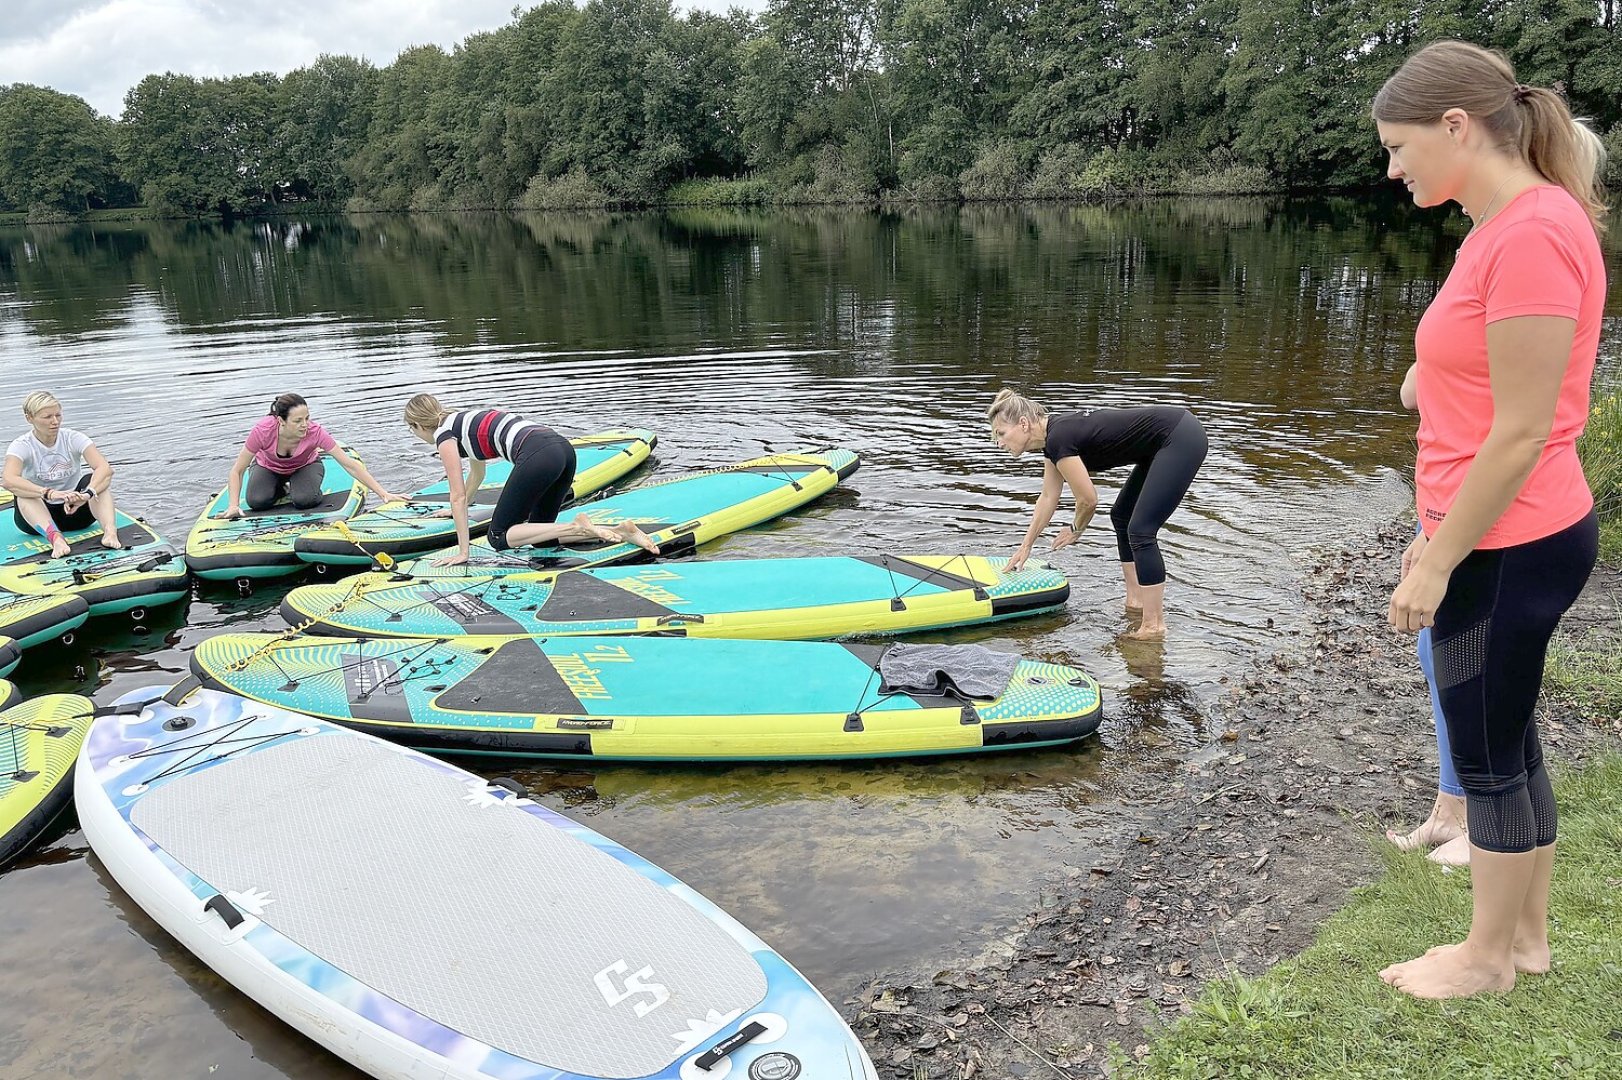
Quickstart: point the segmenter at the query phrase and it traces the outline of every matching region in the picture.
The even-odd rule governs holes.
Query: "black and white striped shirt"
[[[461,457],[487,462],[498,457],[511,461],[524,437],[532,431],[545,430],[543,425],[523,419],[512,413],[495,409],[455,411],[447,415],[435,431],[434,442],[437,447],[448,440],[454,440]]]

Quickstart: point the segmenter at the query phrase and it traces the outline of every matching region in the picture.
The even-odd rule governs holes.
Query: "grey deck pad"
[[[964,697],[994,699],[1002,694],[1020,661],[1017,655],[1003,653],[978,645],[921,645],[897,644],[885,651],[880,663],[884,692],[919,692],[937,695],[951,693]]]
[[[166,783],[135,803],[131,821],[171,856],[222,892],[257,890],[269,894],[262,921],[362,982],[452,1029],[533,1062],[592,1077],[629,1078],[656,1072],[673,1062],[690,1020],[758,1005],[768,986],[759,965],[730,935],[676,896],[566,832],[510,805],[479,805],[467,783],[375,741],[341,733],[292,740]],[[658,984],[669,999],[648,1009],[658,994],[642,991],[609,1003],[639,971],[637,983]]]

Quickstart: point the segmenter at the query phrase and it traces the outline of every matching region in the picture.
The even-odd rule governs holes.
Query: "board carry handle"
[[[223,894],[215,894],[204,905],[205,911],[211,911],[218,915],[225,924],[228,930],[234,930],[245,921],[242,915]]]
[[[195,675],[189,675],[169,689],[161,698],[163,702],[172,706],[178,707],[184,699],[194,691],[201,688],[202,684],[201,680]]]
[[[509,791],[519,798],[528,798],[530,794],[529,789],[518,781],[510,777],[499,777],[490,781],[491,787],[499,787]]]
[[[769,1029],[757,1020],[750,1023],[697,1058],[694,1063],[700,1070],[710,1071],[733,1052],[762,1035]]]

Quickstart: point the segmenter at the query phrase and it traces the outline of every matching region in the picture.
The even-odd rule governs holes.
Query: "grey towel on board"
[[[1001,696],[1020,660],[1020,656],[1000,652],[978,645],[919,645],[897,644],[888,648],[879,661],[884,693],[920,693],[938,696],[951,693],[964,698],[989,699]]]

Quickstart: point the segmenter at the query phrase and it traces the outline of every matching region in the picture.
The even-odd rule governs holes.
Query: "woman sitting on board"
[[[570,495],[576,464],[575,450],[568,440],[549,428],[499,409],[449,410],[435,396],[424,393],[413,396],[404,408],[404,420],[414,436],[437,448],[449,485],[449,506],[435,515],[454,517],[459,551],[435,560],[433,565],[460,565],[470,559],[469,505],[483,481],[487,462],[500,457],[513,464],[488,526],[487,540],[494,550],[553,542],[603,541],[616,544],[630,542],[656,555],[660,549],[636,524],[627,521],[610,526],[597,525],[583,512],[564,524],[556,518]],[[465,481],[461,465],[465,458],[469,462]]]
[[[1061,529],[1051,548],[1056,551],[1073,543],[1094,515],[1099,500],[1090,474],[1125,465],[1134,466],[1110,510],[1125,582],[1127,613],[1142,612],[1141,625],[1126,636],[1143,639],[1164,637],[1164,565],[1156,535],[1180,503],[1208,452],[1205,430],[1191,412],[1179,407],[1100,409],[1063,415],[1050,421],[1045,407],[1008,389],[1001,390],[986,413],[997,445],[1015,457],[1034,449],[1045,456],[1043,488],[1027,533],[1005,570],[1019,570],[1056,511],[1066,482],[1076,499],[1073,525]]]
[[[325,466],[319,457],[323,451],[333,457],[343,469],[377,495],[385,503],[403,498],[384,489],[358,460],[346,453],[320,424],[311,421],[307,400],[293,392],[279,395],[271,404],[269,414],[254,424],[229,472],[226,507],[220,516],[228,520],[241,517],[240,498],[245,474],[247,482],[246,501],[252,511],[268,510],[286,495],[294,509],[306,510],[322,503]]]
[[[62,425],[62,404],[50,392],[38,391],[25,398],[21,409],[32,431],[10,442],[4,461],[3,486],[14,494],[14,516],[18,531],[39,533],[49,542],[53,559],[69,555],[71,547],[61,533],[82,529],[97,521],[103,529],[101,545],[112,550],[124,547],[119,539],[111,483],[114,469],[86,434]]]

